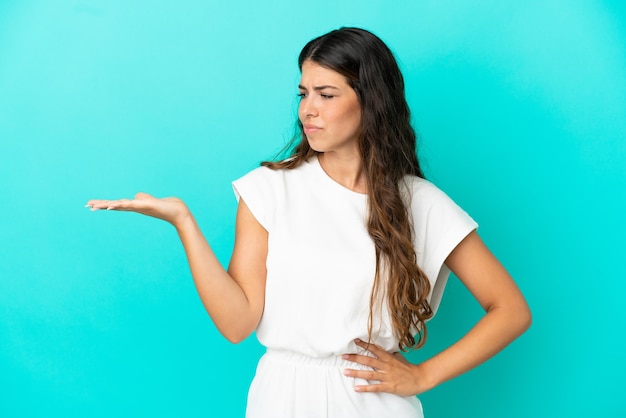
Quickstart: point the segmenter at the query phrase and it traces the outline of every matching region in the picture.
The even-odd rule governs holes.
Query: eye
[[[334,97],[333,95],[325,94],[320,94],[321,97],[325,99],[330,99]]]
[[[297,94],[297,97],[301,99],[306,97],[306,93],[303,93],[301,92]]]

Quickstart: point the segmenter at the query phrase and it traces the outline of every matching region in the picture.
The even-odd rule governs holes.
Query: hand
[[[183,201],[175,197],[157,198],[145,193],[137,193],[134,199],[104,200],[92,200],[88,201],[86,206],[91,208],[92,211],[103,209],[134,212],[164,220],[175,226],[179,225],[184,219],[190,216],[190,212]]]
[[[347,369],[343,371],[346,376],[380,382],[367,385],[358,385],[354,387],[355,391],[360,392],[386,392],[404,396],[413,396],[419,394],[425,390],[419,379],[419,366],[411,364],[399,353],[390,354],[377,345],[357,339],[354,343],[370,352],[374,357],[356,354],[344,354],[342,357],[346,360],[361,364],[369,367],[374,370],[365,370]]]

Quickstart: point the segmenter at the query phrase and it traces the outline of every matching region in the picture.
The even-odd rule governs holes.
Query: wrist
[[[440,382],[437,380],[436,375],[430,366],[429,362],[425,362],[415,365],[414,366],[414,372],[416,384],[417,394],[429,391],[430,390],[437,386]]]
[[[176,228],[179,233],[187,230],[195,228],[195,219],[185,204],[180,212],[172,221],[172,225]]]

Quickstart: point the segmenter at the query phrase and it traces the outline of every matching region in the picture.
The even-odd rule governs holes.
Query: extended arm
[[[104,209],[135,212],[165,220],[175,227],[185,250],[196,288],[207,311],[222,334],[231,342],[238,342],[246,338],[257,326],[263,310],[266,272],[265,263],[267,252],[267,232],[256,220],[243,200],[239,204],[237,214],[235,244],[228,271],[223,268],[199,228],[192,214],[180,199],[172,198],[158,199],[146,194],[140,193],[132,200],[90,200],[87,205],[93,210]]]
[[[456,247],[446,260],[446,264],[465,285],[487,313],[467,334],[454,344],[440,353],[418,365],[408,364],[396,355],[392,355],[373,345],[368,346],[363,342],[357,343],[374,354],[375,358],[350,354],[345,358],[373,367],[372,371],[347,370],[346,375],[372,380],[378,380],[382,383],[355,387],[357,391],[379,391],[396,393],[404,395],[415,395],[430,389],[477,366],[494,355],[520,335],[530,326],[531,316],[527,303],[512,278],[484,244],[476,232],[472,232]]]

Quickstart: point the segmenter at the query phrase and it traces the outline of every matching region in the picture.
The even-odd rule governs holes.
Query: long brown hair
[[[379,38],[366,30],[355,28],[340,28],[312,40],[301,51],[298,62],[300,69],[305,61],[309,60],[343,75],[356,93],[361,107],[361,133],[359,144],[363,167],[367,182],[368,206],[368,231],[375,245],[376,257],[376,272],[370,300],[370,311],[368,329],[371,341],[373,322],[373,312],[381,296],[385,297],[391,318],[394,335],[399,341],[399,348],[422,346],[426,338],[426,322],[433,314],[427,298],[430,292],[430,282],[418,265],[413,244],[413,228],[408,212],[407,203],[400,190],[400,183],[407,174],[424,178],[416,153],[416,134],[410,123],[410,111],[404,95],[404,81],[392,52]],[[297,167],[317,153],[310,147],[302,130],[302,124],[298,120],[299,134],[294,140],[290,157],[280,161],[262,163],[268,167],[274,169]],[[417,331],[417,342],[414,335]]]

